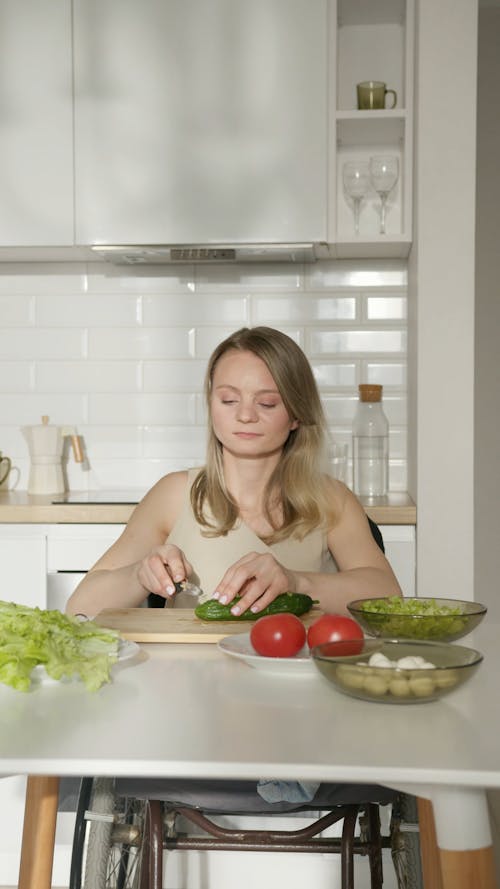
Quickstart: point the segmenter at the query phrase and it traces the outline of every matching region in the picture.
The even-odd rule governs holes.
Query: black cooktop
[[[78,504],[82,505],[101,504],[129,504],[134,505],[138,503],[144,495],[144,490],[140,488],[134,489],[103,489],[79,492],[67,492],[53,496],[51,503],[56,504]]]

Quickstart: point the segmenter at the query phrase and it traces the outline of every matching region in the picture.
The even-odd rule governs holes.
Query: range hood
[[[317,259],[329,257],[328,245],[308,243],[265,243],[263,244],[202,244],[184,245],[180,244],[164,245],[92,245],[91,250],[107,261],[116,264],[127,265],[182,263],[231,263],[272,261],[277,262],[313,262]]]

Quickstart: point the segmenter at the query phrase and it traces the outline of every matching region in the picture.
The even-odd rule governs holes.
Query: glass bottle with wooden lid
[[[358,496],[371,498],[383,496],[388,493],[389,461],[389,424],[382,406],[382,386],[374,384],[359,384],[359,400],[353,423],[353,490]]]

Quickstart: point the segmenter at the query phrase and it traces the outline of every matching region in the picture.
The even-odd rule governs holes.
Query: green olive
[[[425,676],[414,676],[409,678],[409,686],[412,693],[417,697],[428,697],[435,691],[435,683],[433,678]]]
[[[391,681],[389,685],[389,689],[390,693],[396,697],[408,697],[411,693],[409,683],[406,677],[400,676],[402,677],[394,677]]]

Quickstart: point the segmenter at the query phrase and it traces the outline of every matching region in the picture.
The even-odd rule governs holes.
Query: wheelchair
[[[164,852],[177,850],[325,853],[340,855],[341,889],[355,889],[355,855],[368,857],[371,889],[383,889],[382,849],[390,849],[399,889],[419,889],[422,884],[418,839],[414,824],[416,807],[415,799],[378,786],[321,785],[313,801],[306,804],[268,804],[258,797],[254,782],[105,778],[87,778],[81,780],[75,823],[69,889],[162,889]],[[261,829],[262,818],[269,817],[307,818],[307,825],[298,829]],[[221,824],[226,814],[258,817],[257,828],[226,827]],[[387,805],[391,813],[388,833],[382,834],[380,812]],[[328,827],[341,822],[341,835],[328,835]]]

